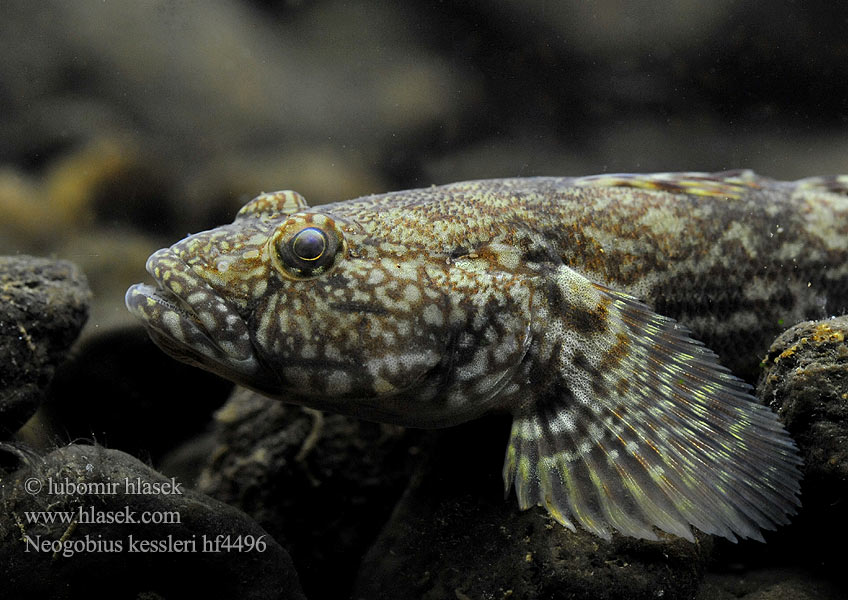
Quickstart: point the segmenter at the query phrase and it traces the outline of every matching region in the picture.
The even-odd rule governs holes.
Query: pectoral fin
[[[606,539],[615,531],[638,538],[657,539],[653,527],[693,541],[690,526],[735,541],[737,536],[763,540],[760,531],[786,522],[798,505],[800,460],[795,445],[773,413],[749,394],[750,387],[719,364],[716,355],[690,336],[686,328],[627,295],[591,282],[567,267],[560,267],[546,280],[534,310],[532,355],[525,373],[532,396],[517,404],[503,472],[507,492],[514,484],[521,509],[543,504],[556,520],[574,530],[574,522]]]

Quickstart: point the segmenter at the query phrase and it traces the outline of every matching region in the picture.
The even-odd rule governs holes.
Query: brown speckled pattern
[[[176,357],[283,400],[366,418],[420,427],[448,426],[496,408],[516,415],[504,470],[506,487],[515,485],[522,509],[539,503],[568,528],[577,523],[605,538],[613,531],[653,539],[655,527],[692,540],[689,525],[726,537],[760,537],[759,529],[785,523],[797,504],[799,462],[793,444],[771,412],[752,402],[747,386],[718,364],[715,355],[690,337],[690,330],[737,372],[749,372],[774,336],[794,322],[844,310],[848,293],[848,201],[844,178],[809,178],[796,183],[777,182],[741,171],[718,174],[694,173],[488,180],[377,195],[311,208],[296,192],[265,193],[244,206],[234,223],[194,235],[152,255],[147,266],[159,286],[133,285],[126,301],[163,349]],[[321,256],[295,256],[293,241],[305,230]]]

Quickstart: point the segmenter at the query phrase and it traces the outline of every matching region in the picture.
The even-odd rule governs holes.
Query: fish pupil
[[[322,257],[326,249],[327,243],[326,237],[321,230],[314,228],[306,228],[295,235],[291,243],[292,252],[298,259],[306,261],[313,261]]]

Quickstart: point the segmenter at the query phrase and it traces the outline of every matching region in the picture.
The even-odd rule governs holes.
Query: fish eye
[[[294,256],[303,261],[315,261],[320,259],[323,255],[327,247],[327,239],[326,234],[319,229],[313,227],[309,227],[298,232],[291,240],[291,249]]]
[[[334,266],[343,252],[338,251],[343,248],[343,235],[332,219],[324,215],[314,215],[308,216],[294,215],[280,227],[271,239],[273,262],[282,275],[291,279],[306,279],[316,277],[324,273]]]

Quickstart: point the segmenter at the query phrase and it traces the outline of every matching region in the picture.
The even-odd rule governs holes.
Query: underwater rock
[[[134,324],[130,326],[91,333],[79,342],[72,357],[57,372],[43,407],[44,417],[64,439],[91,438],[102,441],[111,447],[150,459],[155,464],[158,459],[207,427],[214,411],[224,403],[232,388],[232,384],[210,373],[172,360],[157,348],[143,329]]]
[[[217,449],[212,454],[213,460],[200,477],[197,489],[244,510],[290,550],[307,595],[317,598],[337,598],[348,597],[361,558],[389,516],[408,479],[416,450],[415,441],[421,433],[399,427],[362,421],[344,416],[307,410],[237,388],[230,400],[216,414]]]
[[[91,295],[84,274],[71,262],[23,256],[0,257],[0,376],[0,440],[13,433],[34,414],[43,398],[57,366],[65,357],[68,349],[77,337],[87,319]]]
[[[239,510],[183,487],[179,481],[168,479],[126,453],[95,446],[73,445],[55,450],[42,458],[17,450],[22,467],[2,480],[0,531],[0,578],[4,597],[58,599],[136,597],[150,593],[165,597],[194,597],[254,599],[304,599],[296,573],[285,550],[253,521]],[[54,516],[55,522],[32,520],[40,514]]]
[[[784,568],[765,568],[743,573],[721,573],[706,575],[703,583],[694,600],[845,600],[845,590],[821,577],[818,573],[793,567]]]
[[[804,506],[797,527],[820,531],[824,525],[831,535],[837,536],[836,528],[844,535],[848,534],[848,520],[845,509],[848,498],[848,342],[848,315],[827,320],[803,322],[786,331],[776,339],[763,363],[764,369],[757,387],[757,396],[777,410],[788,430],[798,445],[804,462],[801,500]],[[811,522],[805,527],[800,523],[813,520],[820,525],[814,528]]]
[[[487,418],[436,434],[428,459],[420,467],[381,535],[365,557],[353,598],[362,599],[520,598],[608,599],[689,598],[695,593],[712,546],[711,538],[696,533],[696,544],[669,535],[656,543],[617,535],[608,542],[580,528],[573,533],[551,519],[541,508],[521,512],[512,493],[505,502],[500,471],[504,445],[509,429],[508,419],[499,424],[495,418]]]

